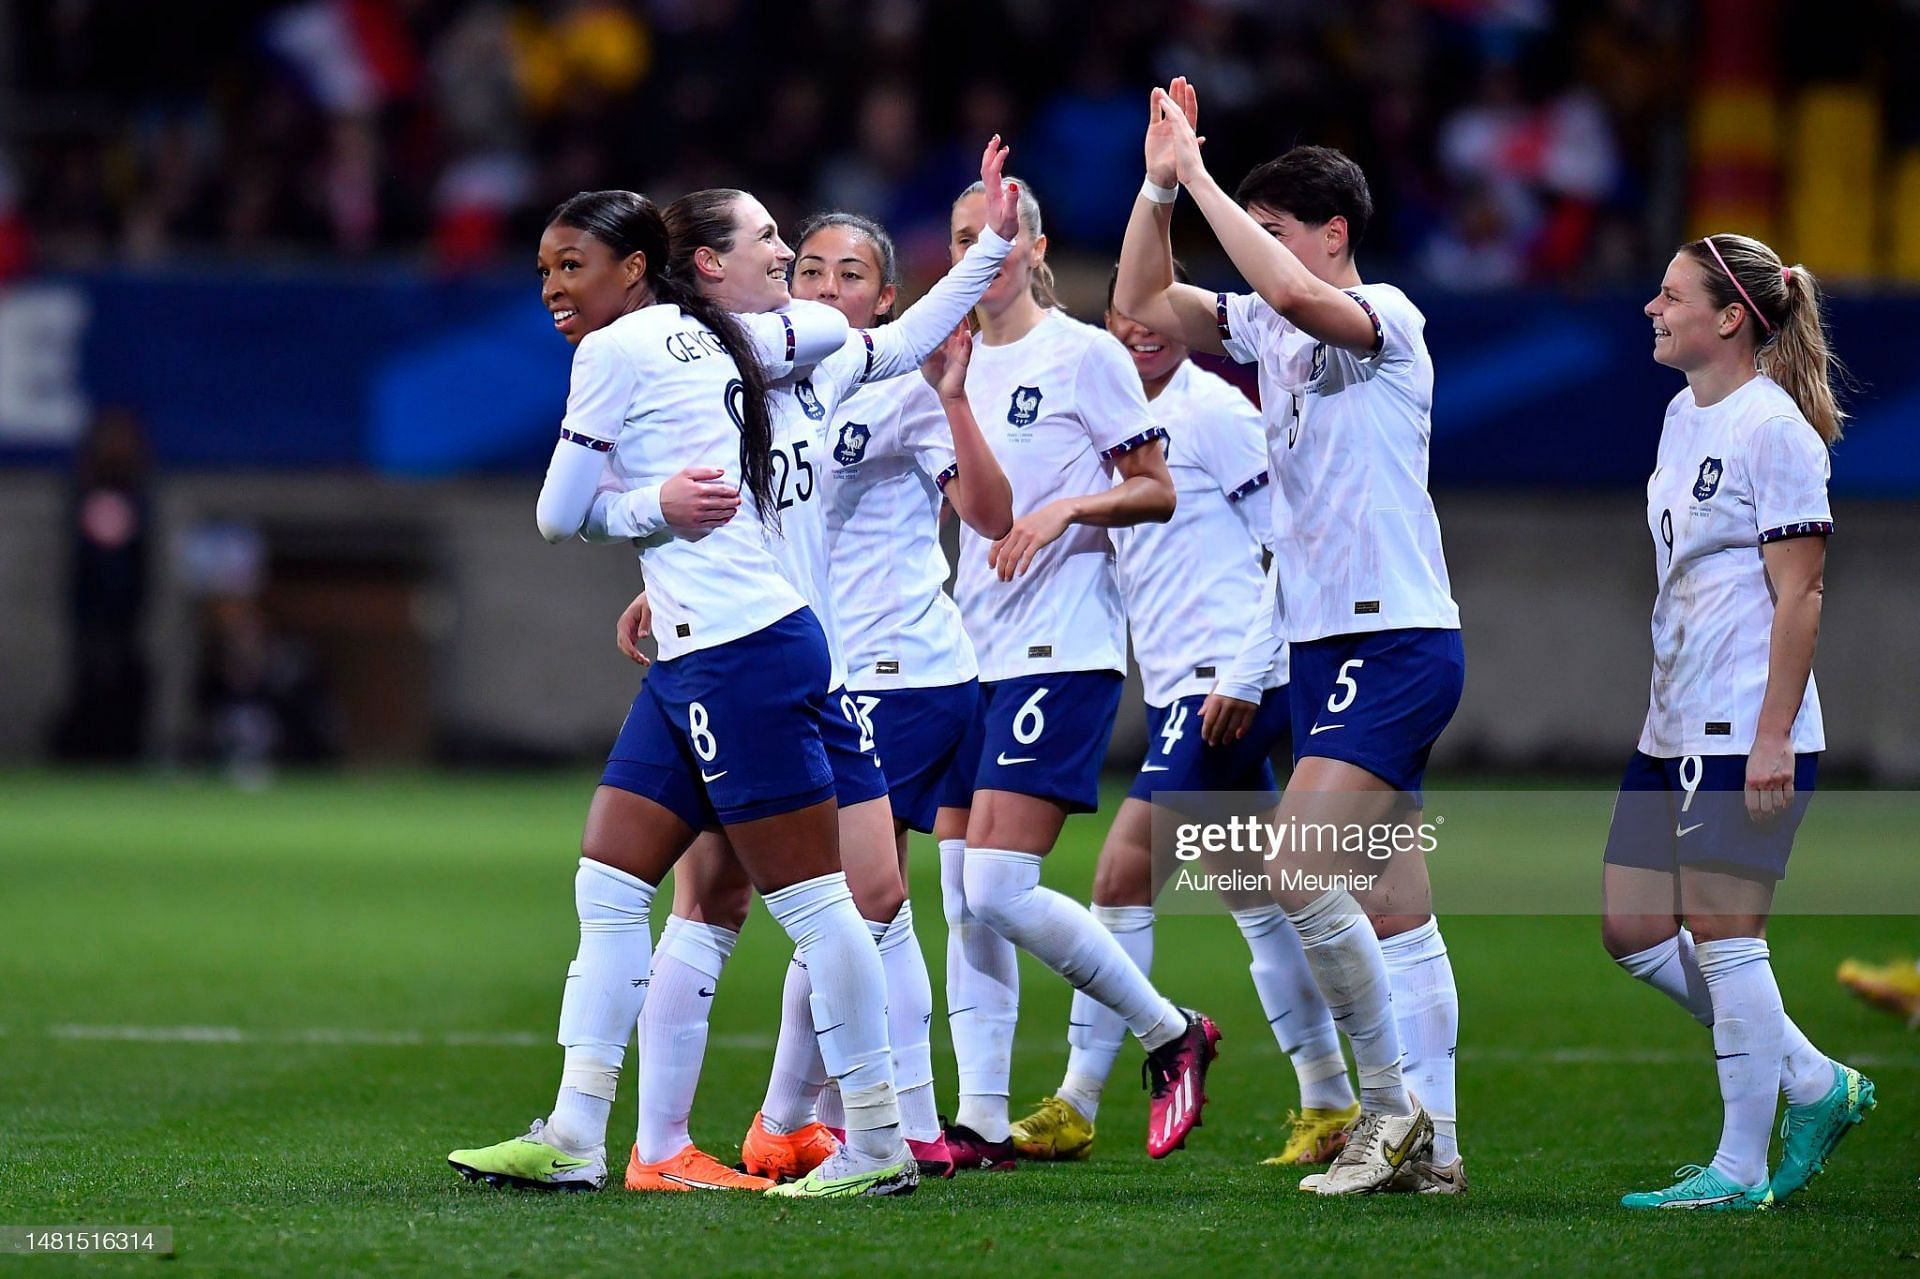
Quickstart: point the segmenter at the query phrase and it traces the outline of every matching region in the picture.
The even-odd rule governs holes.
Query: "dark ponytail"
[[[646,197],[628,190],[580,192],[556,207],[546,224],[567,226],[592,234],[622,260],[636,252],[644,254],[647,285],[655,301],[674,305],[716,334],[737,366],[743,390],[736,417],[741,433],[741,467],[745,485],[756,501],[762,520],[777,519],[772,462],[772,421],[768,404],[769,378],[739,320],[696,292],[691,257],[693,248],[703,243],[724,252],[732,246],[731,198],[738,192],[697,192],[661,210]],[[718,240],[704,218],[676,212],[701,196],[728,196],[718,216]],[[693,240],[685,245],[669,230],[679,224]],[[736,411],[730,397],[727,412]]]
[[[779,525],[772,461],[773,433],[769,403],[770,379],[738,318],[698,292],[694,252],[703,246],[721,254],[732,250],[735,232],[735,205],[746,193],[732,189],[706,189],[689,193],[670,203],[664,211],[664,223],[670,247],[659,299],[676,305],[713,331],[738,365],[744,392],[738,423],[742,433],[741,464],[745,486],[755,498],[762,521]]]

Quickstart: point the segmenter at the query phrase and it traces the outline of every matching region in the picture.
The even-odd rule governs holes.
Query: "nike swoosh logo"
[[[1170,766],[1143,765],[1140,771],[1144,773],[1149,772],[1170,771]]]
[[[578,1160],[551,1160],[549,1171],[563,1171],[586,1166],[586,1161]]]
[[[701,774],[703,782],[710,783],[726,775],[731,770],[724,770],[708,775],[703,768]]]
[[[702,987],[698,991],[698,996],[704,998],[712,998],[715,993],[714,989]]]
[[[1016,765],[1035,761],[1038,757],[1020,757],[1008,758],[1003,751],[997,757],[997,763],[1002,766]]]
[[[1317,725],[1310,729],[1309,736],[1317,735],[1322,732],[1345,727],[1344,723],[1334,723],[1336,724]]]
[[[1675,837],[1683,837],[1692,832],[1701,828],[1705,823],[1703,822],[1682,828],[1676,826]]]
[[[1382,1140],[1382,1153],[1389,1165],[1398,1168],[1408,1159],[1417,1146],[1420,1133],[1420,1124],[1410,1126],[1399,1147],[1395,1147]]]

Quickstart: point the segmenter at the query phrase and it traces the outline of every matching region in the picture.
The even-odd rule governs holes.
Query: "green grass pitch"
[[[1184,1152],[1158,1164],[1145,1157],[1137,1048],[1121,1057],[1091,1162],[928,1184],[910,1200],[804,1206],[722,1196],[535,1196],[463,1184],[443,1162],[446,1150],[512,1136],[550,1105],[560,1059],[551,1034],[575,932],[568,885],[591,775],[294,779],[255,795],[198,780],[24,774],[0,779],[0,1225],[171,1225],[174,1260],[0,1258],[0,1273],[169,1265],[197,1273],[621,1274],[1052,1273],[1486,1273],[1920,1275],[1920,1037],[1850,999],[1831,979],[1843,955],[1908,953],[1920,944],[1920,918],[1784,918],[1774,928],[1775,961],[1790,1010],[1821,1046],[1866,1066],[1882,1104],[1799,1201],[1762,1216],[1625,1215],[1613,1200],[1712,1152],[1719,1112],[1708,1041],[1679,1011],[1612,969],[1591,918],[1443,917],[1462,996],[1460,1129],[1474,1188],[1466,1199],[1315,1201],[1258,1159],[1273,1150],[1296,1086],[1259,1013],[1240,940],[1225,918],[1164,919],[1155,974],[1169,994],[1213,1011],[1226,1033],[1205,1125]],[[729,1160],[764,1088],[786,945],[758,910],[716,1000],[714,1040],[693,1121],[696,1140]],[[1064,1062],[1065,986],[1028,963],[1014,1085],[1016,1107],[1049,1092]],[[1602,832],[1582,822],[1517,824],[1480,855],[1493,864],[1560,859],[1574,876],[1594,877]],[[1050,883],[1084,896],[1105,818],[1076,818],[1047,871]],[[931,846],[919,844],[914,867],[917,916],[939,989],[944,943]],[[631,1091],[615,1109],[611,1146],[631,1138]],[[935,1058],[949,1106],[951,1057],[936,1016]],[[1443,912],[1451,869],[1434,861]]]

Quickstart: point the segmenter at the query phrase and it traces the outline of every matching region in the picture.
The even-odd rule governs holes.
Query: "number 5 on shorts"
[[[1364,666],[1364,659],[1351,659],[1342,664],[1336,676],[1335,683],[1339,691],[1330,694],[1327,703],[1327,711],[1334,713],[1343,712],[1352,705],[1357,695],[1357,684],[1351,674]]]

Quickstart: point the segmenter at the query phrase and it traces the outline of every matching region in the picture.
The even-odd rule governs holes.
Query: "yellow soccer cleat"
[[[1095,1135],[1095,1125],[1085,1118],[1069,1103],[1055,1095],[1042,1100],[1035,1111],[1011,1125],[1010,1138],[1021,1157],[1041,1161],[1060,1161],[1083,1160],[1089,1156]]]
[[[1840,983],[1868,1002],[1902,1017],[1911,1027],[1920,1028],[1920,964],[1912,959],[1902,959],[1883,965],[1873,965],[1849,958],[1841,963],[1837,976]]]
[[[625,1186],[629,1191],[642,1192],[740,1191],[764,1192],[775,1184],[771,1179],[740,1172],[726,1166],[693,1145],[689,1145],[668,1159],[653,1163],[641,1163],[635,1147],[625,1174]]]
[[[1301,1111],[1288,1111],[1290,1135],[1281,1153],[1263,1160],[1264,1166],[1305,1166],[1329,1163],[1346,1147],[1349,1133],[1361,1113],[1358,1101],[1346,1108],[1337,1110],[1309,1108]]]

